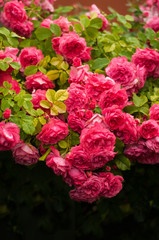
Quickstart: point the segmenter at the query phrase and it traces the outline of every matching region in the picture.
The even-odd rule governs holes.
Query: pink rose
[[[5,12],[1,12],[0,17],[0,21],[6,28],[10,28],[10,25],[11,23],[8,19],[5,14]]]
[[[150,119],[156,120],[159,124],[159,104],[153,104],[151,108],[149,110],[150,115]]]
[[[62,32],[64,33],[68,33],[70,31],[69,28],[71,26],[72,26],[71,22],[69,22],[67,18],[62,16],[58,17],[60,18],[54,20],[53,23],[59,25],[59,27],[60,27]]]
[[[19,56],[19,58],[22,68],[26,68],[26,67],[31,65],[35,65],[40,62],[43,58],[43,55],[41,50],[36,48],[37,47],[25,47],[25,48],[21,50],[21,52]]]
[[[102,127],[106,128],[107,127],[105,121],[104,120],[104,116],[101,115],[96,113],[96,114],[93,115],[92,118],[87,121],[85,125],[86,128],[90,128],[94,126],[95,123],[100,123]]]
[[[55,23],[53,21],[53,20],[46,18],[48,19],[44,19],[41,23],[40,27],[45,27],[49,29],[51,24]]]
[[[75,185],[76,186],[83,184],[87,179],[87,176],[83,170],[76,168],[72,167],[67,173],[67,175],[63,178],[66,183],[70,185],[69,186]]]
[[[20,22],[15,21],[17,22],[13,21],[15,22],[11,22],[10,28],[16,33],[20,36],[22,37],[29,38],[31,37],[31,34],[34,29],[33,24],[31,21],[22,22],[18,21]]]
[[[157,137],[150,139],[146,141],[146,145],[150,150],[155,152],[158,153],[159,153],[159,134]]]
[[[115,176],[111,173],[107,173],[103,172],[99,174],[99,177],[102,179],[103,183],[103,188],[100,194],[100,196],[107,197],[105,198],[110,198],[115,196],[121,191],[122,187],[122,182],[124,179],[120,176],[119,175]]]
[[[42,130],[36,137],[37,139],[46,145],[52,144],[56,144],[59,141],[65,138],[68,134],[69,133],[68,126],[67,124],[57,119],[53,118],[51,119],[50,119],[49,123],[45,124],[42,128]]]
[[[102,110],[108,107],[117,106],[118,106],[118,108],[122,109],[126,106],[128,101],[128,97],[126,91],[126,89],[124,88],[121,89],[120,86],[120,84],[117,84],[115,85],[109,90],[104,91],[101,95],[100,97],[99,106]]]
[[[88,151],[92,152],[96,149],[98,148],[101,149],[106,149],[112,151],[113,151],[115,142],[115,135],[112,133],[107,129],[103,127],[100,123],[96,122],[95,123],[93,127],[83,129],[80,138],[80,142],[83,148],[87,149]]]
[[[87,65],[83,65],[76,68],[75,67],[71,67],[70,73],[69,74],[69,78],[68,80],[70,84],[73,83],[81,84],[85,84],[85,82],[88,77],[88,76],[92,74],[91,72],[88,72],[89,68],[89,65],[85,64]]]
[[[154,30],[155,32],[159,31],[159,17],[155,16],[153,16],[147,23],[146,21],[146,26],[145,24],[144,28],[150,28]]]
[[[54,12],[53,1],[47,0],[45,0],[41,2],[40,5],[42,9],[50,12]]]
[[[107,75],[115,81],[115,82],[120,84],[127,89],[134,85],[135,80],[137,76],[137,70],[135,64],[128,62],[127,58],[125,57],[115,57],[117,58],[113,58],[108,66],[105,70]]]
[[[28,76],[27,78],[26,76],[26,80],[25,85],[27,89],[31,92],[34,90],[40,89],[43,90],[51,89],[55,88],[54,82],[53,84],[51,80],[49,80],[47,76],[41,72],[37,72],[36,74]]]
[[[106,108],[103,112],[103,113],[105,116],[105,121],[110,130],[113,130],[111,131],[118,129],[125,121],[125,115],[120,109],[113,107],[108,107],[110,108]]]
[[[37,163],[39,159],[40,156],[37,147],[36,149],[33,145],[26,143],[25,143],[22,141],[20,141],[12,150],[13,156],[15,160],[16,163],[23,165],[32,165]]]
[[[20,134],[19,136],[20,131],[18,126],[14,123],[9,123],[11,122],[6,123],[3,121],[1,122],[0,123],[0,151],[4,151],[9,150],[16,146],[17,142],[18,144],[20,140]]]
[[[136,52],[133,56],[132,54],[132,61],[134,64],[139,66],[140,68],[145,67],[147,72],[149,76],[153,76],[155,73],[157,67],[158,69],[159,65],[159,53],[153,49],[147,49],[149,48],[141,49],[137,48]]]
[[[78,201],[83,201],[91,203],[96,200],[99,199],[99,195],[102,189],[103,185],[101,179],[97,176],[91,176],[91,177],[87,179],[84,183],[75,189],[70,191],[70,197],[75,200]]]
[[[127,113],[122,113],[126,116],[124,116],[124,120],[125,120],[123,124],[119,126],[119,127],[115,132],[116,136],[120,138],[125,144],[131,144],[138,141],[138,131],[137,124],[133,116]]]
[[[144,155],[146,156],[148,152],[148,147],[147,149],[146,142],[143,140],[139,140],[139,142],[129,145],[126,145],[124,152],[124,154],[130,158],[130,160],[137,160],[135,159],[139,158]]]
[[[13,59],[12,61],[17,62],[19,62],[18,59],[19,58],[15,55],[17,55],[19,51],[19,49],[10,47],[6,47],[5,50],[6,51],[0,50],[0,59],[5,59],[3,58],[9,57]],[[11,73],[14,69],[10,66],[9,67],[5,72],[5,73]],[[5,71],[0,70],[0,72],[4,73],[4,72]],[[11,61],[7,61],[7,63],[10,63]]]
[[[139,132],[142,138],[143,137],[145,139],[149,139],[159,136],[159,126],[155,120],[149,119],[151,120],[144,121],[140,127],[139,130]]]
[[[27,15],[25,10],[24,7],[23,3],[18,1],[9,1],[11,2],[7,2],[4,7],[4,11],[7,18],[10,22],[15,21],[23,22],[27,19]]]
[[[9,109],[5,109],[4,113],[3,111],[3,116],[5,119],[9,119],[11,114],[11,110]]]
[[[67,109],[68,113],[69,112],[80,109],[87,109],[88,107],[89,99],[86,92],[84,87],[82,85],[74,83],[72,83],[68,89],[67,88],[69,95],[69,96],[67,100],[65,102]]]
[[[82,64],[81,59],[77,57],[76,56],[73,60],[73,66],[76,67],[80,67]]]
[[[97,101],[99,101],[101,94],[106,90],[108,90],[112,88],[115,84],[114,80],[111,79],[107,77],[107,79],[103,74],[99,74],[95,73],[89,76],[88,77],[86,81],[85,87],[90,97],[96,100]]]
[[[40,101],[43,100],[47,100],[45,94],[46,96],[46,90],[43,90],[39,89],[37,90],[33,93],[32,94],[33,99],[31,101],[33,104],[34,109],[42,108],[40,105]]]
[[[64,56],[71,64],[73,60],[76,56],[82,60],[87,61],[91,59],[89,51],[91,48],[87,48],[86,42],[84,38],[80,37],[74,32],[70,32],[69,34],[65,34],[62,36],[57,38],[53,38],[52,42],[53,44],[52,46],[54,50],[55,50],[57,54],[62,54],[60,55]]]
[[[137,159],[138,162],[144,164],[152,164],[150,165],[158,164],[159,162],[159,154],[151,151],[150,151],[145,155],[144,155]]]
[[[20,89],[19,84],[16,80],[12,79],[12,76],[6,72],[1,72],[0,75],[0,87],[4,86],[3,85],[3,82],[6,81],[10,83],[11,85],[12,83],[12,87],[11,90],[16,90],[14,91],[18,94],[20,91]]]
[[[64,176],[69,169],[70,171],[71,166],[70,163],[61,157],[59,156],[55,156],[54,153],[51,153],[47,156],[46,161],[46,165],[51,168],[52,168],[54,172],[56,175],[60,175]]]

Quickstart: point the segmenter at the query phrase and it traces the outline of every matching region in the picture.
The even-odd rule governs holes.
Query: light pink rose
[[[50,119],[49,123],[45,124],[42,128],[42,130],[36,137],[37,139],[46,145],[52,144],[56,144],[59,141],[63,139],[67,136],[69,132],[68,127],[68,125],[62,121],[61,121],[57,119],[54,118]]]
[[[39,159],[40,156],[39,153],[38,149],[33,146],[33,145],[26,143],[22,142],[24,141],[19,141],[21,142],[19,143],[12,149],[12,153],[16,163],[23,165],[32,165],[37,163]]]
[[[32,94],[33,99],[31,101],[33,104],[34,109],[42,108],[41,109],[43,108],[40,106],[40,101],[43,100],[47,100],[45,94],[46,96],[46,90],[43,90],[39,89],[37,90],[33,93]]]
[[[14,22],[11,22],[10,28],[16,33],[20,36],[22,37],[29,38],[31,37],[31,34],[34,29],[33,24],[31,21],[22,22],[18,21],[19,22],[12,21]]]
[[[101,172],[99,175],[99,177],[102,179],[103,183],[103,188],[100,194],[100,196],[106,197],[107,198],[111,198],[117,195],[122,189],[122,181],[124,180],[123,177],[119,176],[120,175],[115,176],[111,173],[110,172],[104,173],[106,172]]]
[[[91,203],[96,200],[99,199],[99,195],[103,187],[103,184],[101,180],[98,176],[92,176],[86,180],[84,183],[75,189],[70,191],[70,195],[71,199],[73,199],[77,201],[85,201]]]
[[[157,67],[158,69],[159,65],[159,54],[156,50],[152,49],[144,48],[146,49],[141,49],[137,48],[136,52],[133,56],[132,54],[132,61],[134,64],[139,66],[140,68],[145,67],[147,72],[149,76],[154,76]]]
[[[20,62],[23,69],[27,67],[28,66],[32,65],[36,65],[38,63],[43,59],[43,55],[41,50],[36,48],[37,47],[24,47],[26,48],[22,49],[20,54],[19,57]]]
[[[102,127],[107,128],[104,118],[105,117],[101,115],[96,113],[96,114],[93,115],[91,119],[90,119],[86,122],[85,126],[87,129],[93,127],[95,123],[100,123]]]
[[[144,121],[140,127],[139,130],[139,132],[142,138],[143,137],[145,139],[149,139],[159,136],[159,126],[155,120],[149,119],[151,120]]]
[[[67,90],[69,94],[69,96],[67,100],[65,102],[67,109],[68,113],[69,112],[81,109],[87,109],[88,107],[89,99],[86,92],[84,87],[82,85],[74,83],[73,82]]]
[[[25,85],[27,89],[31,92],[34,90],[40,89],[43,90],[51,89],[55,88],[55,84],[50,80],[49,80],[47,76],[41,72],[37,72],[36,74],[32,75],[26,77],[26,80]]]
[[[126,89],[124,88],[121,89],[120,86],[120,84],[116,84],[109,90],[104,91],[100,96],[99,107],[103,110],[108,107],[117,106],[119,107],[117,108],[123,109],[127,104],[128,100],[128,96],[126,92]]]
[[[59,156],[55,156],[54,153],[51,153],[47,156],[46,161],[46,165],[51,168],[52,168],[54,172],[56,175],[60,175],[64,176],[65,175],[67,171],[71,169],[71,164],[67,161],[61,157]]]
[[[154,30],[155,32],[159,31],[159,17],[155,16],[153,17],[147,22],[146,21],[146,26],[145,24],[144,28],[150,28]]]
[[[20,134],[19,136],[20,131],[19,127],[14,123],[9,123],[11,122],[6,123],[3,121],[1,122],[0,123],[0,151],[4,151],[9,150],[16,146],[17,142],[18,144],[20,140]]]
[[[46,18],[48,19],[44,19],[41,23],[40,27],[43,27],[50,28],[50,25],[54,23],[53,20]]]
[[[88,76],[88,77],[86,81],[85,87],[90,97],[94,99],[98,102],[102,93],[106,90],[108,90],[112,88],[115,84],[114,80],[112,80],[111,78],[105,77],[103,74],[99,74],[95,73],[93,74]]]
[[[43,1],[41,1],[40,5],[42,9],[50,12],[54,12],[53,2],[55,1],[45,0]]]
[[[52,42],[53,44],[52,46],[54,50],[55,50],[57,54],[61,54],[63,56],[71,63],[75,57],[77,57],[84,61],[87,61],[91,59],[90,54],[90,50],[93,48],[88,48],[86,42],[84,38],[80,37],[79,36],[79,35],[74,32],[71,32],[69,33],[57,38],[53,38]]]
[[[105,121],[110,130],[113,130],[111,131],[118,129],[125,121],[125,114],[119,109],[114,107],[110,107],[108,108],[107,108],[102,112],[105,116]]]
[[[96,149],[98,148],[102,149],[106,149],[110,151],[113,151],[115,142],[115,135],[109,131],[109,130],[105,128],[99,123],[95,122],[94,126],[91,126],[93,127],[83,129],[81,134],[80,139],[81,146],[87,150],[87,151],[92,152]]]
[[[71,22],[69,22],[67,18],[62,16],[61,16],[57,19],[53,20],[53,23],[59,25],[59,27],[60,27],[62,32],[64,33],[68,33],[70,31],[69,28],[71,26],[72,26]]]
[[[150,119],[156,120],[159,124],[159,104],[153,104],[151,108],[149,110],[150,115]]]
[[[6,3],[4,7],[4,11],[7,18],[10,22],[15,21],[23,22],[27,19],[27,15],[25,10],[24,7],[23,3],[15,0],[16,1],[11,1]]]

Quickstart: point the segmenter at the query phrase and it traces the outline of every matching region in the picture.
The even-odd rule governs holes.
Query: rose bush
[[[111,14],[107,15],[99,10],[97,6],[93,4],[89,9],[82,9],[80,16],[68,15],[66,13],[76,9],[72,7],[53,9],[54,0],[36,1],[26,1],[10,0],[1,5],[1,23],[5,26],[0,29],[1,44],[0,57],[0,100],[1,104],[0,111],[0,151],[11,150],[16,163],[23,165],[30,165],[35,164],[39,161],[43,161],[57,175],[61,175],[64,182],[75,189],[70,190],[70,197],[75,200],[92,203],[102,197],[109,198],[116,196],[123,188],[123,171],[127,170],[137,162],[144,164],[159,164],[159,55],[157,15],[159,11],[159,5],[156,0],[152,5],[149,0],[145,5],[139,6],[143,14],[141,18],[135,10],[132,15],[123,16],[111,9]]]

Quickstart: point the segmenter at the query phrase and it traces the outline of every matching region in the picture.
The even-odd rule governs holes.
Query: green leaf
[[[134,21],[134,17],[130,15],[125,15],[125,19],[128,21]]]
[[[45,68],[41,66],[38,67],[38,68],[40,72],[42,72],[44,74],[48,73],[47,72]]]
[[[0,30],[0,34],[2,34],[7,37],[10,35],[10,31],[4,27],[1,27]]]
[[[58,115],[58,112],[56,108],[54,107],[53,106],[50,110],[50,114],[54,116]]]
[[[50,109],[51,105],[51,103],[46,100],[41,100],[40,102],[40,106],[46,109]]]
[[[94,61],[92,65],[92,69],[94,70],[97,69],[101,69],[106,67],[109,63],[109,60],[105,58],[99,58],[95,60]]]
[[[55,99],[55,94],[56,94],[55,90],[51,89],[48,89],[46,92],[46,97],[49,102],[53,103]]]
[[[87,27],[85,31],[86,31],[87,36],[92,39],[96,38],[98,35],[98,30],[92,27]]]
[[[24,74],[27,76],[32,75],[37,73],[38,69],[36,66],[32,65],[28,66],[27,66],[24,71]]]
[[[130,106],[126,106],[124,109],[125,112],[131,114],[132,114],[139,111],[139,108],[134,105],[128,105]]]
[[[0,62],[0,68],[2,71],[6,71],[9,67],[9,64],[5,62]]]
[[[73,10],[73,7],[71,6],[62,6],[55,10],[56,13],[67,13]]]
[[[80,25],[82,24],[76,23],[78,24],[74,24],[75,31],[78,32],[82,32],[83,30],[82,26]]]
[[[60,29],[59,25],[55,24],[50,24],[50,28],[51,32],[55,34],[56,38],[57,37],[61,36],[61,27]]]
[[[80,21],[83,27],[85,28],[89,26],[90,22],[89,18],[85,15],[81,15],[80,17]]]
[[[26,39],[20,42],[20,47],[22,48],[26,47],[30,47],[31,45],[31,43],[30,39]]]
[[[133,101],[135,105],[135,106],[140,107],[144,105],[148,100],[146,96],[142,96],[138,97],[134,92],[133,95]]]
[[[56,101],[56,103],[55,101],[53,105],[54,109],[56,109],[58,112],[59,113],[61,114],[66,112],[66,105],[62,102],[60,102]]]
[[[149,40],[154,40],[156,33],[150,28],[146,28],[145,33],[146,31],[146,35]]]
[[[32,135],[35,131],[35,127],[34,126],[33,121],[27,120],[29,121],[25,120],[25,122],[23,119],[22,124],[22,128],[25,133],[28,134]]]
[[[10,89],[12,88],[12,83],[11,85],[8,81],[4,81],[3,84],[4,87]]]
[[[130,170],[130,167],[131,163],[129,159],[123,155],[121,154],[122,155],[117,155],[117,159],[116,157],[115,162],[118,168],[123,171],[128,170]]]
[[[62,140],[58,142],[59,147],[63,149],[66,149],[68,145],[66,141]]]
[[[43,27],[39,27],[35,32],[35,34],[38,40],[44,40],[50,37],[52,37],[53,34],[52,33],[50,30],[50,29]]]
[[[21,67],[21,65],[17,62],[11,62],[10,65],[13,69],[19,70]]]
[[[45,117],[42,116],[38,118],[40,122],[42,125],[46,124],[46,120]]]
[[[30,101],[24,101],[23,106],[26,110],[31,110],[33,107],[33,103]]]
[[[146,42],[147,41],[147,37],[146,37],[145,33],[139,32],[138,35],[139,40],[144,41],[142,42]]]
[[[139,111],[145,115],[148,116],[149,112],[149,108],[148,104],[146,104],[140,108]]]
[[[95,18],[91,19],[90,23],[90,27],[96,28],[97,29],[101,29],[103,25],[103,20],[100,18]]]
[[[39,161],[44,161],[51,151],[50,147],[45,153],[44,155],[39,158]]]
[[[116,136],[115,149],[114,151],[118,153],[116,154],[121,154],[123,151],[124,145],[123,141],[122,141],[117,137]]]
[[[57,101],[62,101],[66,100],[69,96],[68,92],[66,91],[68,90],[58,90],[55,94],[54,100],[55,99]]]
[[[10,103],[9,105],[8,100],[2,99],[1,102],[1,110],[4,111],[6,111],[4,110],[10,108]]]
[[[111,52],[115,50],[116,46],[116,44],[114,43],[110,45],[104,47],[104,51],[107,53],[107,52]]]
[[[9,57],[7,57],[2,60],[5,62],[11,61],[9,62],[13,61],[13,58]]]
[[[46,73],[48,74],[46,74],[49,79],[53,81],[54,80],[58,79],[59,77],[59,71],[57,70],[51,70]]]
[[[10,37],[7,37],[7,39],[9,43],[12,47],[18,47],[19,43],[18,39]]]
[[[36,28],[40,27],[41,22],[36,20],[32,20],[34,28]]]

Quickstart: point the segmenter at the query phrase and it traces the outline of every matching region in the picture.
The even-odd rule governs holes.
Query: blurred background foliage
[[[155,240],[159,240],[159,233],[158,229],[159,221],[159,165],[154,166],[137,164],[128,171],[124,172],[125,184],[122,191],[115,197],[111,199],[103,199],[92,204],[76,202],[70,199],[68,193],[69,187],[57,176],[53,172],[50,168],[46,167],[44,162],[40,162],[35,166],[31,167],[27,167],[15,164],[10,152],[7,152],[1,152],[0,171],[0,227],[1,239],[24,240],[40,240],[44,239],[49,240],[54,239],[60,240],[65,238],[70,240],[75,239],[79,240],[84,239],[91,240],[108,238],[106,239],[130,240],[139,239],[143,240],[148,239]]]

